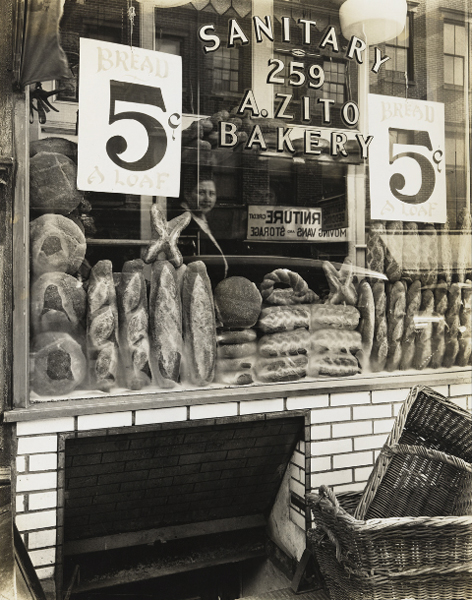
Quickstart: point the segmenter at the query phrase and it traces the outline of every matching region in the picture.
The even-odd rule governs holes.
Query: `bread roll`
[[[406,297],[406,312],[404,322],[404,330],[402,340],[402,355],[400,363],[400,369],[405,370],[412,368],[415,354],[416,339],[417,335],[415,319],[420,309],[421,301],[421,282],[415,279],[408,287]]]
[[[149,319],[146,282],[143,275],[144,264],[142,260],[138,259],[125,262],[123,268],[119,284],[117,288],[117,297],[119,317],[119,347],[125,373],[125,384],[129,389],[138,390],[151,383],[150,351],[149,336]]]
[[[87,293],[88,305],[86,343],[89,366],[89,373],[90,385],[103,391],[108,391],[117,384],[118,364],[118,333],[119,323],[115,288],[111,261],[101,260],[91,270]]]
[[[42,275],[32,284],[30,309],[31,325],[33,335],[50,331],[61,331],[75,335],[84,336],[84,322],[86,311],[86,295],[82,283],[75,278],[63,272],[50,272]]]
[[[307,372],[308,358],[304,355],[297,355],[299,356],[291,357],[261,358],[256,364],[256,376],[259,381],[267,383],[284,382],[296,381],[305,377]]]
[[[418,231],[418,225],[414,222],[404,222],[403,255],[403,278],[410,282],[420,278],[420,257],[421,253],[420,238]]]
[[[358,292],[358,299],[357,308],[360,314],[360,322],[357,330],[361,334],[362,342],[362,349],[357,355],[361,365],[362,369],[368,369],[373,343],[375,327],[375,308],[374,299],[370,283],[366,280],[362,280],[359,285]]]
[[[182,290],[183,332],[184,346],[184,360],[181,372],[183,382],[201,386],[205,386],[212,382],[214,377],[216,356],[216,327],[213,297],[210,282],[205,265],[201,260],[189,264],[183,277]]]
[[[41,396],[50,396],[65,395],[73,391],[84,381],[87,371],[87,363],[80,344],[72,338],[69,334],[61,332],[48,332],[40,334],[34,338],[31,346],[32,356],[31,389]]]
[[[297,329],[291,331],[264,335],[258,342],[258,351],[261,357],[295,356],[299,354],[307,354],[310,346],[310,333],[305,329]]]
[[[457,365],[462,367],[467,366],[470,362],[472,347],[472,327],[471,323],[472,313],[472,282],[469,278],[462,289],[462,304],[460,308],[459,316],[460,320],[459,349],[456,361]]]
[[[386,299],[385,284],[382,282],[375,282],[372,287],[375,310],[375,324],[374,337],[371,358],[371,367],[374,372],[382,371],[386,363],[388,352],[387,324],[386,313]]]
[[[403,282],[399,281],[390,286],[388,293],[387,320],[387,329],[388,351],[386,367],[390,372],[398,369],[400,364],[402,353],[402,342],[404,327],[404,321],[406,310],[406,297],[405,286]]]
[[[378,274],[385,274],[385,241],[386,229],[385,222],[381,221],[372,221],[370,230],[367,236],[366,255],[366,265],[368,269]]]
[[[296,306],[273,306],[262,309],[257,326],[263,333],[276,333],[286,331],[290,331],[297,328],[308,328],[310,324],[310,310],[308,307]]]
[[[39,152],[30,159],[30,203],[32,208],[47,212],[53,212],[67,215],[75,209],[83,199],[83,193],[77,189],[77,168],[75,163],[69,158],[63,154],[52,152]]]
[[[391,283],[399,281],[402,275],[403,251],[403,223],[400,221],[390,221],[386,223],[385,250],[385,273]]]
[[[438,283],[434,290],[435,308],[434,308],[438,321],[433,323],[432,332],[432,356],[430,364],[431,368],[440,368],[443,361],[445,350],[445,334],[446,328],[445,315],[447,311],[448,303],[448,284],[443,280]]]
[[[438,255],[437,234],[434,225],[428,224],[423,229],[420,236],[421,249],[420,258],[420,269],[421,273],[420,278],[423,286],[430,286],[436,283],[438,274]]]
[[[229,277],[219,282],[215,288],[214,297],[215,307],[218,323],[225,327],[232,328],[249,328],[254,326],[258,320],[262,304],[262,297],[256,285],[248,279],[244,277]]]
[[[420,316],[423,320],[418,322],[420,327],[416,337],[415,350],[415,355],[413,365],[415,369],[421,370],[428,367],[431,361],[432,355],[432,322],[430,318],[434,312],[434,295],[431,289],[422,290],[421,297]]]

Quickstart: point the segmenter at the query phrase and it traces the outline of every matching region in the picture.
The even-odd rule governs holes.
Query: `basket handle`
[[[396,444],[390,447],[386,446],[383,449],[383,453],[388,456],[397,455],[415,455],[439,461],[453,466],[461,470],[472,473],[472,465],[460,458],[440,451],[422,446],[418,446],[403,444]]]

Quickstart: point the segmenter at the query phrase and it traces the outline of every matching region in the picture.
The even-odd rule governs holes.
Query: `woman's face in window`
[[[211,179],[206,181],[200,181],[198,186],[193,189],[187,201],[192,210],[205,214],[209,213],[213,208],[216,202],[217,197],[215,183]]]

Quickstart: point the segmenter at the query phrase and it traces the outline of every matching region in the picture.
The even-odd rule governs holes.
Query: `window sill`
[[[4,412],[4,422],[15,422],[48,419],[89,414],[99,414],[116,412],[231,402],[240,402],[278,398],[299,397],[332,393],[408,388],[418,385],[436,386],[441,385],[470,383],[472,371],[470,367],[458,368],[454,369],[415,371],[388,373],[387,372],[338,378],[312,379],[301,382],[252,385],[247,387],[225,387],[214,385],[204,388],[189,390],[175,389],[170,391],[154,388],[147,388],[139,392],[130,392],[126,390],[116,390],[114,394],[90,392],[89,396],[65,399],[59,398],[33,403],[28,408],[17,408]]]

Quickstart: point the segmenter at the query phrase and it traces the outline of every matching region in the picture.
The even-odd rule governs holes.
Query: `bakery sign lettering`
[[[78,188],[82,190],[143,195],[158,195],[174,197],[179,196],[180,176],[182,98],[182,66],[181,57],[144,49],[90,39],[80,39],[79,123],[78,134]]]
[[[374,138],[371,147],[369,164],[370,180],[371,214],[373,219],[411,222],[445,223],[447,214],[446,205],[445,127],[444,104],[434,102],[383,96],[370,93],[368,102],[369,120],[369,132]]]
[[[248,205],[248,220],[247,239],[263,241],[311,242],[309,243],[330,241],[344,242],[348,239],[347,228],[326,230],[322,228],[322,212],[320,208],[291,207],[263,205]]]

